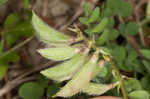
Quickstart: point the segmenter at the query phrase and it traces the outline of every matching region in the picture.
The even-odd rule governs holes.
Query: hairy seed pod
[[[89,83],[84,89],[83,87],[82,92],[86,93],[90,95],[101,95],[108,91],[112,89],[119,84],[118,82],[114,84],[103,84]]]
[[[33,12],[32,21],[33,26],[36,31],[36,36],[43,42],[47,44],[52,44],[63,43],[69,40],[70,38],[66,35],[64,35],[64,34],[57,31],[49,26],[45,23]]]
[[[51,48],[47,48],[38,50],[39,53],[46,58],[52,60],[56,61],[60,61],[64,60],[69,59],[75,55],[79,52],[79,49],[77,48],[73,48],[69,46],[66,45],[62,47]]]
[[[72,59],[66,61],[61,64],[60,64],[56,66],[43,71],[41,73],[45,76],[51,79],[59,82],[70,79],[79,69],[84,63],[86,60],[87,59],[85,55],[78,53],[80,54],[78,54],[73,57],[72,58]]]
[[[100,71],[101,73],[101,69],[104,67],[105,61],[104,60],[100,60],[97,65],[95,69],[92,74],[92,78],[94,78]]]
[[[72,79],[73,80],[70,80],[57,94],[56,92],[56,96],[66,97],[70,97],[70,96],[74,95],[79,92],[85,87],[86,87],[92,78],[93,69],[94,70],[95,70],[97,63],[96,65],[98,58],[98,53],[100,52],[96,52],[89,61],[89,62],[84,65],[80,70],[81,71],[78,71]]]

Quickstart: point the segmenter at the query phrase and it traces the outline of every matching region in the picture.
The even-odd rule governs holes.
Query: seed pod
[[[82,54],[78,54],[76,55],[71,59],[64,62],[63,63],[56,66],[43,71],[41,73],[45,76],[51,79],[59,82],[70,79],[79,69],[84,63],[86,60],[86,56]]]
[[[66,45],[62,47],[52,48],[47,48],[38,50],[39,53],[46,58],[51,60],[58,61],[65,60],[70,58],[77,54],[79,50],[78,48],[73,48],[69,46]]]
[[[45,23],[33,12],[32,21],[33,26],[36,31],[36,36],[43,42],[47,44],[52,44],[57,43],[55,44],[59,43],[63,43],[69,40],[69,37],[65,35],[64,34],[57,31],[49,26]]]
[[[86,93],[90,95],[101,95],[108,91],[112,89],[119,84],[118,82],[114,84],[103,84],[89,83],[83,90],[82,88],[82,92]]]
[[[98,59],[98,52],[96,52],[89,61],[89,62],[84,65],[79,72],[77,72],[73,78],[57,93],[56,92],[56,96],[67,97],[69,97],[79,92],[85,87],[86,87],[92,78],[92,74],[94,69],[95,71],[97,61]]]
[[[100,71],[101,73],[101,70],[103,67],[105,63],[105,61],[104,60],[100,60],[97,65],[95,69],[92,74],[92,78],[94,78]]]

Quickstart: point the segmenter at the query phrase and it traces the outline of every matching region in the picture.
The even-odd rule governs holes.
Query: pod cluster
[[[113,88],[114,88],[113,84],[108,85],[91,83],[90,81],[100,72],[104,64],[104,60],[98,60],[99,52],[99,51],[94,52],[92,55],[88,55],[90,50],[90,47],[85,48],[84,46],[82,49],[81,45],[83,44],[74,45],[70,45],[70,42],[74,39],[64,34],[57,31],[50,27],[46,24],[33,12],[32,23],[35,30],[36,31],[35,35],[44,43],[48,45],[52,45],[53,47],[46,48],[42,49],[39,49],[38,52],[44,57],[51,60],[58,61],[63,61],[62,63],[57,65],[57,66],[41,71],[42,74],[50,79],[55,80],[53,81],[61,82],[67,80],[69,80],[67,84],[63,87],[61,89],[59,92],[57,92],[55,96],[65,97],[69,97],[74,95],[80,92],[82,92],[86,93],[90,95],[100,95]]]

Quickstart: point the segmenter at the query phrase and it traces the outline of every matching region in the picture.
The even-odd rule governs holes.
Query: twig
[[[82,0],[82,1],[79,8],[78,9],[75,14],[69,21],[59,28],[60,32],[61,31],[65,29],[75,21],[84,11],[83,8],[83,6],[85,2],[84,0]],[[92,7],[93,9],[95,5],[95,4],[99,1],[97,0],[93,0]],[[56,26],[57,29],[59,26]]]
[[[139,57],[142,57],[140,58],[144,59],[144,57],[140,51],[139,48],[138,44],[136,42],[135,38],[132,36],[127,36],[127,39],[135,50]]]
[[[135,50],[139,57],[144,58],[142,54],[139,49],[139,47],[135,40],[133,36],[131,36],[127,35],[126,40],[127,38],[127,42],[128,40],[132,46]],[[119,16],[119,20],[121,23],[125,23],[121,16]]]
[[[58,29],[61,31],[65,29],[75,21],[83,12],[82,5],[83,7],[83,2],[81,2],[80,6],[73,17],[66,23]],[[56,26],[56,28],[58,27],[60,26]]]
[[[48,0],[43,0],[43,8],[42,15],[43,17],[47,17],[48,7]]]
[[[36,72],[40,71],[45,68],[56,63],[57,62],[51,62],[53,61],[49,62],[43,65],[38,66],[34,66],[35,68],[29,70],[31,71],[28,70],[27,72],[20,76],[10,82],[9,82],[1,89],[0,90],[0,97],[1,97],[6,94],[6,93],[10,91],[16,87],[21,83],[23,82],[23,80],[27,78],[24,78],[31,74]],[[15,84],[16,84],[15,86],[11,86]],[[20,83],[18,83],[19,81]]]
[[[31,37],[20,43],[14,47],[7,51],[3,53],[0,57],[0,59],[5,56],[12,52],[21,47],[27,43],[31,40],[32,40],[34,36]]]
[[[145,42],[143,34],[143,31],[142,26],[140,22],[140,18],[138,12],[140,11],[138,11],[142,4],[143,5],[146,1],[147,0],[144,0],[140,1],[137,5],[139,6],[135,6],[135,7],[134,11],[135,9],[134,13],[136,17],[136,21],[139,27],[139,34],[141,43],[144,47],[146,45]]]
[[[26,81],[33,80],[36,78],[34,77],[29,77],[19,80],[15,80],[6,84],[1,90],[0,88],[0,97],[2,97],[2,96],[10,91],[17,86]]]
[[[140,40],[143,46],[147,45],[145,44],[145,40],[143,34],[144,34],[143,31],[141,23],[139,21],[139,16],[140,15],[136,14],[136,18],[137,16],[136,21],[139,27],[139,32]]]

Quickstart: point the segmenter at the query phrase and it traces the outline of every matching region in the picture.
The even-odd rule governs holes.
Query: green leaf
[[[19,61],[20,58],[17,53],[13,52],[10,53],[0,59],[1,60],[0,63],[4,64],[8,64],[10,62],[15,62]]]
[[[109,17],[114,15],[112,9],[108,7],[106,8],[104,8],[101,13],[102,17]]]
[[[108,42],[109,32],[106,28],[104,31],[100,36],[96,42],[98,45],[103,45],[107,40]]]
[[[19,89],[19,96],[23,98],[24,99],[41,99],[41,98],[44,94],[44,90],[38,83],[34,82],[27,82],[23,84]]]
[[[121,0],[107,0],[106,2],[107,6],[111,11],[113,13],[113,17],[115,15],[118,15],[120,12],[121,7],[121,3],[124,1]]]
[[[33,35],[33,29],[31,23],[28,21],[24,21],[20,22],[17,24],[12,28],[7,31],[9,32],[5,32],[5,36],[6,42],[7,47],[11,47],[14,43],[15,44],[18,39],[20,39],[20,37],[31,37],[29,36]]]
[[[137,59],[135,59],[132,63],[132,65],[134,69],[134,71],[141,73],[145,73],[145,68],[143,68],[143,64],[141,63],[142,62]]]
[[[52,85],[48,87],[47,92],[47,96],[50,98],[56,94],[60,88],[59,89],[60,85],[61,84],[54,84],[56,85]]]
[[[8,65],[2,64],[0,64],[0,81],[6,74],[8,69]]]
[[[84,32],[90,36],[94,34],[91,32],[93,28],[91,25],[89,28],[84,30]]]
[[[89,19],[88,18],[88,23],[92,23],[96,21],[100,16],[100,11],[99,7],[96,7],[94,11],[92,13]]]
[[[125,83],[126,88],[127,92],[130,92],[136,90],[142,90],[142,87],[139,81],[140,80],[134,79],[129,79],[131,80],[127,80]]]
[[[100,47],[101,49],[101,53],[105,55],[110,55],[111,53],[111,52],[108,48],[104,47]]]
[[[150,62],[148,61],[142,60],[144,61],[142,61],[146,69],[146,72],[147,70],[150,75]]]
[[[0,6],[6,3],[7,2],[9,1],[7,0],[0,0]]]
[[[4,23],[4,28],[7,29],[15,25],[20,19],[20,18],[16,13],[12,13],[8,15]]]
[[[133,7],[131,3],[129,2],[128,2],[121,0],[107,0],[106,3],[106,7],[104,13],[105,11],[105,15],[110,16],[120,15],[124,17],[126,17],[132,14]]]
[[[112,29],[109,34],[109,40],[113,40],[117,39],[118,35],[119,37],[119,33],[116,29]]]
[[[150,59],[150,50],[148,49],[142,49],[140,50],[143,55],[144,56],[149,59]]]
[[[38,81],[39,85],[44,88],[47,88],[50,81],[48,78],[43,75],[40,75],[40,77]]]
[[[110,29],[112,29],[114,27],[115,23],[114,19],[113,18],[109,18],[108,20],[109,24],[108,23],[106,27]]]
[[[131,15],[133,10],[133,6],[132,6],[131,2],[125,2],[125,1],[121,3],[121,7],[119,15],[123,16],[121,17],[126,17]]]
[[[108,18],[103,18],[100,23],[93,28],[91,32],[94,33],[99,33],[103,31],[108,22]]]
[[[33,35],[33,29],[31,24],[30,21],[24,21],[20,23],[12,30],[15,31],[17,36],[19,37],[24,36],[25,37],[29,37]]]
[[[85,16],[87,17],[92,13],[92,9],[90,3],[87,3],[87,1],[84,5]]]
[[[76,49],[69,46],[66,45],[66,46],[54,48],[47,48],[38,50],[39,53],[46,58],[49,59],[57,61],[65,60],[70,58],[77,54],[76,50],[74,50]]]
[[[147,75],[145,76],[140,80],[141,82],[142,87],[150,93],[150,85],[149,87],[150,81],[150,77]]]
[[[120,23],[118,27],[119,30],[122,36],[123,34],[124,38],[126,35],[126,24]]]
[[[43,75],[53,80],[61,82],[62,81],[70,79],[79,69],[84,63],[86,60],[86,56],[81,54],[78,54],[73,57],[73,58],[62,63],[57,65],[57,66],[47,69],[41,72]]]
[[[24,0],[24,7],[26,10],[29,6],[29,0]]]
[[[60,32],[57,31],[49,26],[45,23],[33,12],[32,21],[33,26],[36,31],[36,36],[39,37],[40,40],[47,44],[56,43],[64,43],[69,40],[69,37]]]
[[[132,62],[134,60],[138,57],[137,53],[133,50],[129,50],[127,60],[128,58],[128,61]]]
[[[88,19],[83,17],[80,17],[79,20],[82,24],[86,25],[90,24],[88,22]]]
[[[117,46],[119,47],[114,48],[112,52],[112,54],[114,58],[117,62],[123,62],[121,61],[125,60],[126,56],[126,49],[123,47],[121,46]]]
[[[138,90],[131,92],[129,95],[130,98],[133,99],[149,99],[150,97],[149,93],[147,91],[143,90]]]
[[[136,35],[138,33],[139,29],[139,27],[136,22],[129,22],[127,25],[125,30],[127,34],[132,35]]]
[[[12,35],[14,32],[8,32],[6,33],[5,40],[6,40],[6,45],[8,48],[11,47],[13,44],[15,44],[18,39],[18,37],[16,35]],[[11,35],[10,33],[12,33]],[[10,35],[9,34],[10,34]]]

